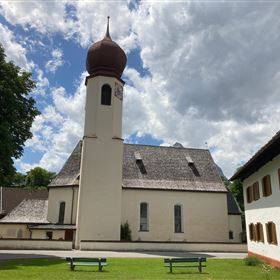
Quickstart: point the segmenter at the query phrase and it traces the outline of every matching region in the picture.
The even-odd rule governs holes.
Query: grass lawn
[[[231,260],[207,259],[207,265],[202,274],[199,274],[196,268],[174,268],[174,273],[170,275],[169,269],[163,267],[163,259],[157,258],[156,259],[148,258],[127,259],[121,258],[108,258],[107,261],[109,265],[105,267],[104,272],[97,272],[95,267],[77,267],[75,271],[70,271],[66,261],[57,259],[44,259],[22,260],[0,261],[0,280],[23,279],[46,279],[50,280],[59,279],[132,279],[192,279],[211,280],[218,279],[229,280],[233,279],[240,280],[244,279],[263,280],[270,280],[280,279],[280,270],[272,269],[267,276],[264,271],[262,265],[256,266],[246,266],[242,260]]]

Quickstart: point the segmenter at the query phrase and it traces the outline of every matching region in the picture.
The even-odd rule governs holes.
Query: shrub
[[[128,222],[127,222],[122,225],[121,226],[121,240],[130,241],[131,241],[131,232]]]
[[[251,266],[256,266],[262,263],[257,257],[253,256],[250,256],[245,258],[244,257],[244,261],[246,265]]]

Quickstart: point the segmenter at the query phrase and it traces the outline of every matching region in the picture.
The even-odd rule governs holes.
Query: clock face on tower
[[[123,86],[120,84],[116,82],[115,85],[115,90],[114,94],[118,99],[122,101],[123,99]]]

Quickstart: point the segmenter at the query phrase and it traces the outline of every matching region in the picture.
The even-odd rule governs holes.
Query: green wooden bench
[[[75,266],[97,266],[100,273],[101,271],[102,273],[102,268],[105,266],[107,266],[106,259],[107,258],[71,258],[69,257],[65,259],[69,262],[70,269],[73,271],[75,268]]]
[[[169,267],[170,271],[171,274],[172,272],[173,267],[197,267],[200,273],[202,272],[202,267],[206,267],[206,264],[202,264],[206,262],[206,258],[165,258],[164,261],[164,265],[165,267]]]

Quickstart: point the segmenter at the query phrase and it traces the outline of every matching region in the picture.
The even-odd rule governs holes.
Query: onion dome
[[[108,76],[112,76],[120,79],[126,65],[127,58],[123,50],[119,46],[119,45],[112,40],[109,33],[109,16],[108,18],[106,35],[102,40],[95,43],[88,49],[86,64],[86,68],[89,74],[94,76],[99,75]]]

